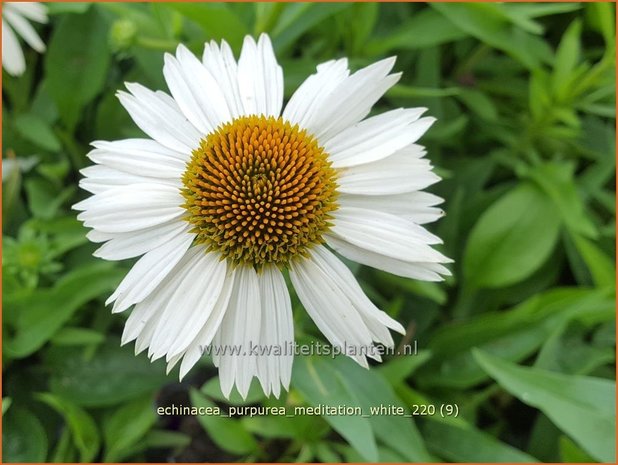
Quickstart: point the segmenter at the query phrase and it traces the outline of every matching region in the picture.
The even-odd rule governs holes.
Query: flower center
[[[280,118],[260,116],[244,116],[222,126],[202,140],[200,146],[192,152],[192,157],[183,176],[185,207],[188,213],[187,219],[194,227],[198,243],[204,243],[218,250],[234,264],[251,264],[257,268],[269,263],[283,265],[295,256],[304,255],[309,247],[322,242],[322,234],[330,228],[330,213],[336,209],[336,173],[327,159],[327,155],[313,136]]]

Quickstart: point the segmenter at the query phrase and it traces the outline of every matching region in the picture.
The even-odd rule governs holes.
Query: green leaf
[[[580,235],[574,235],[573,238],[578,251],[585,263],[592,276],[594,284],[598,287],[611,287],[615,285],[616,279],[616,272],[613,260],[609,257],[593,242]]]
[[[27,409],[17,406],[13,406],[3,418],[2,439],[2,458],[4,463],[40,463],[46,460],[48,448],[48,440],[44,429],[39,419]]]
[[[13,337],[7,339],[4,346],[5,354],[14,358],[23,358],[33,353],[41,347],[67,322],[78,309],[91,300],[112,290],[118,283],[122,274],[120,270],[110,268],[108,264],[97,264],[74,269],[55,284],[53,288],[39,290],[35,293],[20,299],[8,305],[8,311],[16,314],[16,331]]]
[[[286,3],[285,8],[282,12],[276,25],[271,32],[271,36],[276,50],[284,49],[288,47],[299,37],[314,26],[323,22],[330,17],[353,6],[353,3],[318,3],[304,2],[302,3]]]
[[[422,429],[423,435],[428,445],[434,453],[450,461],[457,463],[483,463],[490,462],[495,463],[510,462],[514,463],[521,462],[529,463],[538,461],[537,459],[517,449],[498,440],[493,436],[471,427],[464,427],[429,418]]]
[[[419,369],[415,378],[420,385],[431,387],[444,387],[460,389],[470,388],[486,380],[488,376],[472,356],[470,349],[477,347],[505,359],[512,361],[520,361],[537,351],[556,329],[572,320],[594,315],[601,319],[611,318],[615,305],[610,292],[573,288],[552,290],[539,294],[520,304],[512,310],[486,313],[466,322],[457,322],[446,325],[435,332],[427,347],[432,353],[432,359]]]
[[[573,80],[575,70],[580,58],[580,46],[581,24],[580,20],[574,20],[567,29],[562,38],[556,53],[555,62],[552,77],[553,85],[553,89],[557,97],[562,100],[566,98],[568,94],[568,90]]]
[[[380,373],[388,380],[391,385],[395,385],[400,383],[413,374],[417,369],[428,361],[431,357],[431,351],[425,350],[419,352],[413,356],[401,356],[393,358],[382,364],[379,368]]]
[[[50,381],[50,388],[53,393],[70,399],[78,405],[95,407],[112,405],[141,396],[146,396],[160,388],[163,384],[172,380],[165,375],[165,368],[163,362],[151,363],[144,355],[135,356],[131,347],[120,348],[118,340],[112,340],[98,347],[95,353],[90,355],[82,349],[74,347],[55,347],[47,351],[46,358],[48,368],[52,374]]]
[[[35,114],[28,113],[19,115],[15,120],[15,126],[18,132],[26,139],[43,149],[55,152],[59,151],[62,148],[60,142],[47,122]]]
[[[2,398],[2,415],[4,415],[11,405],[12,403],[12,398],[10,397],[6,397]]]
[[[112,415],[103,422],[103,431],[106,447],[104,457],[104,462],[118,462],[127,458],[127,453],[135,444],[141,440],[155,423],[158,417],[155,413],[153,399],[149,396],[144,396],[126,404],[114,411]]]
[[[208,433],[210,437],[219,447],[228,452],[237,455],[245,455],[255,451],[258,445],[252,435],[245,430],[237,419],[227,418],[222,416],[206,415],[199,415],[197,418],[199,422]],[[191,402],[194,407],[212,408],[217,406],[209,400],[197,390],[191,388],[190,395]]]
[[[525,279],[540,267],[549,257],[558,239],[560,223],[558,215],[551,201],[536,187],[526,183],[522,183],[504,195],[487,209],[477,222],[470,234],[465,250],[463,269],[464,275],[471,285],[481,287],[502,287],[514,284]]]
[[[209,40],[212,39],[218,41],[225,39],[235,50],[239,50],[245,35],[250,33],[248,28],[229,6],[227,3],[169,3],[168,6],[184,15],[188,19],[197,23],[203,28]]]
[[[411,18],[400,24],[397,24],[389,34],[383,37],[379,37],[372,40],[367,44],[367,53],[373,55],[380,55],[394,49],[423,49],[462,39],[468,34],[443,16],[435,11],[430,9],[424,9],[413,14]]]
[[[615,16],[615,9],[613,4],[608,2],[592,2],[585,5],[586,6],[588,17],[593,27],[601,33],[608,47],[615,46],[615,24],[614,20]]]
[[[62,346],[75,346],[95,344],[101,343],[105,340],[105,336],[100,332],[86,328],[65,327],[59,330],[50,341],[55,345]]]
[[[79,452],[81,462],[93,462],[100,448],[100,436],[96,424],[90,415],[71,401],[67,399],[48,393],[40,393],[35,396],[58,412],[65,420],[72,434],[74,443]]]
[[[316,406],[325,405],[334,407],[345,406],[351,407],[358,405],[359,399],[350,389],[340,373],[324,360],[316,357],[302,356],[304,357],[296,357],[293,367],[292,384],[303,396],[310,405]],[[323,418],[366,460],[376,462],[378,455],[375,434],[368,418],[354,415],[327,415]]]
[[[616,434],[615,413],[616,386],[614,382],[605,379],[573,375],[565,375],[535,368],[518,366],[475,349],[474,357],[487,373],[491,376],[506,390],[526,404],[537,408],[547,415],[559,428],[597,460],[611,463],[615,462],[615,438]]]
[[[74,14],[62,16],[53,31],[45,58],[45,65],[47,88],[57,106],[63,121],[70,130],[74,128],[80,116],[81,109],[95,97],[103,88],[105,81],[110,58],[107,46],[107,25],[103,17],[98,14],[97,6],[92,6],[85,14]]]
[[[533,40],[526,31],[520,30],[518,35],[514,33],[510,22],[501,10],[502,5],[491,3],[430,3],[430,6],[442,14],[460,29],[493,47],[497,48],[509,54],[531,70],[538,68],[541,62],[538,49],[520,47],[520,43],[523,39],[528,44]]]
[[[588,216],[586,207],[577,189],[574,177],[575,164],[566,162],[549,162],[535,166],[524,174],[543,190],[554,203],[558,210],[566,227],[570,232],[580,234],[586,237],[596,238],[598,233],[594,225]]]
[[[590,455],[585,452],[570,439],[566,436],[561,436],[559,440],[559,445],[561,458],[564,463],[591,463],[595,461]]]

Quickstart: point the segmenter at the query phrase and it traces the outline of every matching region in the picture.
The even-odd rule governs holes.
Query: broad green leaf
[[[100,445],[100,436],[96,424],[91,416],[84,410],[68,399],[48,393],[39,393],[36,397],[58,412],[65,420],[72,434],[73,441],[79,452],[81,462],[92,462],[97,455]]]
[[[474,357],[487,373],[491,376],[506,390],[526,404],[537,408],[547,415],[560,429],[597,460],[611,463],[615,462],[615,438],[616,427],[615,413],[616,387],[615,382],[605,379],[573,375],[566,375],[539,369],[519,366],[475,349]]]
[[[97,6],[93,5],[86,13],[62,16],[55,27],[45,55],[45,67],[47,87],[50,95],[55,101],[62,119],[67,127],[71,129],[75,127],[80,116],[81,109],[95,97],[103,88],[106,78],[110,55],[107,46],[107,25],[103,17],[98,14]]]
[[[414,355],[402,356],[395,357],[383,363],[379,368],[380,373],[388,380],[391,385],[395,385],[403,381],[414,373],[417,369],[428,361],[431,357],[431,351],[423,350]]]
[[[342,375],[345,384],[358,400],[358,405],[362,407],[364,412],[370,412],[371,407],[390,406],[399,406],[406,407],[397,398],[388,382],[375,370],[367,371],[349,358],[339,356],[332,361],[332,368]],[[376,438],[406,459],[412,462],[426,461],[431,460],[421,436],[418,431],[414,422],[409,418],[398,416],[387,416],[378,414],[370,416],[370,422],[375,434]]]
[[[594,28],[602,34],[605,41],[608,46],[615,46],[615,6],[609,2],[591,2],[586,5],[588,19]]]
[[[485,287],[502,287],[516,283],[528,277],[548,259],[558,239],[560,223],[558,215],[551,201],[537,188],[531,184],[523,183],[508,192],[486,210],[471,231],[465,251],[463,270],[466,278],[472,286]]]
[[[316,357],[303,356],[296,358],[293,367],[292,383],[310,405],[316,406],[325,405],[333,407],[346,406],[350,407],[359,405],[360,400],[349,388],[342,375],[324,360]],[[367,461],[377,461],[378,457],[375,435],[369,420],[360,416],[344,415],[328,415],[323,418]]]
[[[169,7],[183,14],[187,19],[195,22],[201,26],[209,39],[219,41],[224,38],[235,50],[239,50],[245,35],[250,33],[248,28],[242,21],[226,3],[180,3],[168,3]]]
[[[45,344],[72,316],[79,308],[91,300],[112,290],[118,283],[122,274],[119,270],[111,268],[106,264],[97,264],[74,269],[55,284],[53,288],[42,289],[5,307],[5,311],[16,314],[16,330],[14,336],[6,339],[4,347],[5,354],[14,358],[23,358],[33,353]]]
[[[422,429],[423,436],[431,450],[437,455],[455,463],[469,463],[474,462],[478,463],[491,462],[495,463],[508,462],[538,462],[537,459],[511,446],[500,441],[493,436],[472,427],[465,427],[429,418]]]
[[[2,398],[2,415],[4,415],[11,405],[12,403],[12,398],[10,397],[6,397]]]
[[[155,406],[152,397],[146,395],[124,405],[113,412],[111,416],[104,420],[102,428],[105,441],[105,448],[104,461],[109,462],[117,462],[123,460],[127,457],[126,452],[130,450],[136,443],[140,441],[155,423],[158,417],[155,413]]]
[[[230,453],[237,455],[244,455],[253,452],[258,446],[258,444],[250,433],[243,428],[239,420],[232,418],[227,418],[223,416],[199,415],[197,418],[199,422],[207,432],[212,440],[221,448]],[[197,390],[193,389],[190,392],[191,403],[195,407],[212,408],[217,406],[209,400]]]
[[[133,348],[126,347],[121,348],[118,340],[114,339],[96,348],[95,354],[88,354],[83,349],[75,347],[56,347],[47,351],[47,366],[51,373],[50,388],[53,393],[65,397],[82,406],[103,406],[114,405],[141,396],[146,396],[159,389],[163,384],[175,381],[165,375],[165,367],[161,362],[152,363],[143,355],[135,357]]]
[[[47,456],[48,446],[48,439],[44,428],[39,419],[32,413],[28,410],[19,406],[13,406],[3,418],[2,439],[2,458],[4,463],[38,463],[45,462]]]
[[[566,436],[561,436],[559,440],[560,453],[563,463],[591,463],[595,460],[570,439]]]
[[[26,139],[43,149],[55,152],[61,149],[61,144],[51,128],[44,120],[37,115],[30,113],[26,113],[18,116],[15,120],[15,125],[18,132]]]
[[[525,173],[535,184],[541,188],[554,203],[558,210],[566,227],[570,232],[581,234],[587,237],[597,238],[598,233],[594,225],[588,216],[587,210],[579,193],[576,186],[574,176],[575,166],[571,163],[564,162],[560,163],[556,162],[550,162],[536,166]]]

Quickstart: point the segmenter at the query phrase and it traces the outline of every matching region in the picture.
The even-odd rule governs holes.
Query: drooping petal
[[[3,19],[2,22],[2,66],[10,75],[17,76],[22,74],[25,70],[25,59],[20,44],[14,32]]]
[[[284,278],[280,271],[275,266],[267,266],[258,274],[261,302],[261,321],[260,352],[257,357],[257,375],[264,391],[268,395],[272,392],[275,397],[279,398],[281,385],[287,390],[289,386],[292,368],[294,335],[291,302]]]
[[[39,2],[7,2],[2,5],[5,10],[12,10],[25,17],[33,21],[40,23],[47,23],[48,21],[46,6]]]
[[[259,283],[256,271],[250,266],[241,266],[236,272],[234,285],[228,306],[218,331],[218,344],[220,350],[218,360],[221,389],[224,395],[228,398],[234,384],[243,398],[246,398],[252,379],[257,373],[257,356],[253,353],[255,347],[259,345],[261,328],[261,309]]]
[[[365,304],[361,302],[356,295],[350,294],[350,287],[354,284],[345,285],[332,267],[324,266],[323,262],[316,253],[316,249],[323,246],[313,247],[308,259],[293,261],[290,266],[290,277],[299,298],[310,316],[332,345],[339,348],[363,366],[368,367],[366,356],[370,356],[375,334],[367,326],[360,313],[364,311],[357,306]]]
[[[10,8],[6,8],[6,5],[2,17],[6,20],[19,36],[20,36],[35,50],[40,53],[44,52],[46,49],[45,45],[32,25],[20,14]]]
[[[133,266],[114,292],[106,301],[106,305],[115,302],[112,311],[116,313],[124,311],[131,306],[144,300],[159,284],[182,258],[194,240],[194,234],[186,233],[178,236],[143,255]]]

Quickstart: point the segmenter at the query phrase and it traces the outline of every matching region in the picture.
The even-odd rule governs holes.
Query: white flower
[[[26,68],[24,55],[20,44],[17,35],[21,36],[33,49],[40,53],[44,52],[46,48],[39,36],[28,20],[40,23],[47,23],[47,9],[43,4],[36,2],[7,2],[3,3],[2,16],[2,66],[10,75],[17,76],[23,74]]]
[[[222,391],[228,396],[234,384],[244,397],[254,375],[266,393],[280,394],[280,386],[289,387],[293,357],[291,351],[268,355],[268,348],[290,346],[294,338],[290,298],[282,270],[289,270],[290,280],[311,318],[334,347],[356,347],[356,354],[348,352],[360,365],[369,366],[360,351],[377,343],[393,346],[390,329],[403,333],[403,327],[373,304],[365,295],[351,272],[324,244],[352,260],[402,276],[437,281],[449,271],[440,264],[450,261],[430,246],[442,241],[421,226],[443,215],[435,206],[440,199],[421,190],[439,180],[417,141],[435,119],[420,117],[424,109],[398,109],[365,119],[375,102],[399,80],[400,74],[390,74],[395,58],[386,59],[351,74],[346,59],[325,62],[298,88],[283,110],[283,72],[276,60],[269,37],[262,35],[257,43],[247,36],[237,63],[226,42],[206,44],[202,62],[181,44],[174,55],[166,54],[163,72],[172,96],[129,83],[117,96],[136,123],[150,138],[94,142],[89,158],[97,164],[83,170],[82,187],[94,195],[76,205],[92,241],[105,242],[94,255],[111,261],[141,256],[110,298],[115,313],[135,306],[127,321],[121,343],[136,340],[136,354],[148,348],[150,359],[166,358],[169,370],[180,361],[180,377],[184,376],[209,345],[219,371]],[[241,344],[244,352],[230,353]]]

